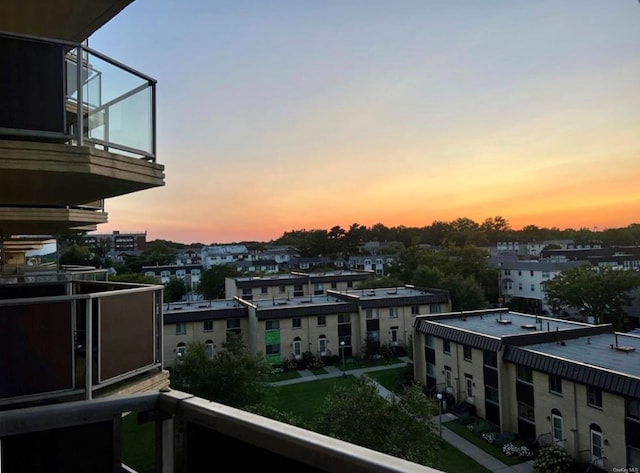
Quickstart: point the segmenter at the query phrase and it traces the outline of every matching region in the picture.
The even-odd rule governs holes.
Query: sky
[[[230,0],[136,0],[89,38],[89,46],[157,80],[157,162],[165,166],[166,186],[106,200],[109,223],[98,226],[98,232],[147,232],[147,240],[162,239],[189,244],[270,241],[291,230],[329,229],[337,224],[346,229],[352,224],[420,227],[464,217],[479,222],[500,215],[516,230],[526,226],[599,229],[618,228],[640,221],[640,3],[636,0]]]

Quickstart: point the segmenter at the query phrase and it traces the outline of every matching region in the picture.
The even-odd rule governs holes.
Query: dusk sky
[[[136,0],[89,39],[89,46],[158,80],[158,162],[165,166],[166,186],[105,201],[110,223],[98,227],[98,232],[147,232],[147,240],[162,239],[185,243],[227,243],[247,240],[270,241],[293,229],[328,229],[335,225],[424,226],[465,216],[480,223],[488,217],[503,216],[515,230],[530,224],[542,227],[606,229],[640,222],[640,3],[636,0],[339,0],[182,0]]]

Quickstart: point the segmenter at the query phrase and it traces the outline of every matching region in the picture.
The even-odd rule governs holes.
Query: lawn
[[[367,372],[367,376],[373,379],[393,393],[400,394],[402,390],[402,383],[404,380],[404,375],[407,369],[413,369],[411,368],[401,367],[399,368],[392,368],[384,370]]]
[[[272,389],[276,390],[277,394],[271,405],[281,411],[291,413],[307,424],[311,424],[315,422],[319,409],[325,398],[337,383],[344,384],[355,384],[357,379],[352,376],[341,377],[323,379],[319,380],[274,387]]]
[[[510,456],[502,452],[502,450],[492,445],[482,438],[472,432],[463,424],[457,421],[451,421],[449,422],[443,423],[443,426],[461,436],[502,462],[509,466],[521,463],[527,460],[520,457]]]
[[[319,406],[336,383],[354,383],[358,381],[352,376],[347,376],[281,386],[274,388],[278,390],[277,400],[272,402],[272,406],[280,410],[289,412],[306,423],[312,423],[317,416]],[[490,471],[465,454],[446,442],[443,442],[439,457],[439,463],[436,468],[448,473],[470,472],[479,473],[490,473]],[[402,375],[404,368],[391,369],[368,373],[371,377],[376,379],[388,388]],[[383,380],[390,385],[383,384]]]
[[[139,473],[152,473],[155,471],[154,467],[154,452],[152,447],[155,441],[155,427],[153,422],[149,422],[142,424],[137,424],[137,413],[131,413],[123,418],[122,427],[123,432],[122,453],[122,457],[125,464]]]

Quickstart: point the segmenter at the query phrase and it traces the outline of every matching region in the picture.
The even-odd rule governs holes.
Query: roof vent
[[[531,329],[535,330],[537,326],[534,324],[523,324],[522,323],[521,328],[527,329]]]
[[[628,346],[623,346],[619,345],[621,346],[617,346],[614,348],[618,351],[628,352],[632,352],[636,350],[634,347]]]
[[[496,319],[496,323],[497,322],[501,324],[511,324],[512,322],[511,320],[507,319]]]

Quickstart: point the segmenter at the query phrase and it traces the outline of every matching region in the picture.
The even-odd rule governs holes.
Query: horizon
[[[640,203],[640,94],[636,83],[640,73],[640,7],[636,1],[569,0],[562,2],[439,2],[428,0],[362,0],[338,1],[274,0],[267,5],[256,0],[171,2],[167,0],[136,0],[89,38],[89,46],[158,80],[158,163],[165,165],[166,186],[106,200],[109,223],[99,225],[98,234],[144,227],[151,238],[173,241],[272,241],[288,229],[320,229],[353,224],[422,227],[436,221],[451,221],[462,215],[479,223],[492,215],[507,215],[512,229],[534,224],[546,228],[623,228],[636,219]]]

